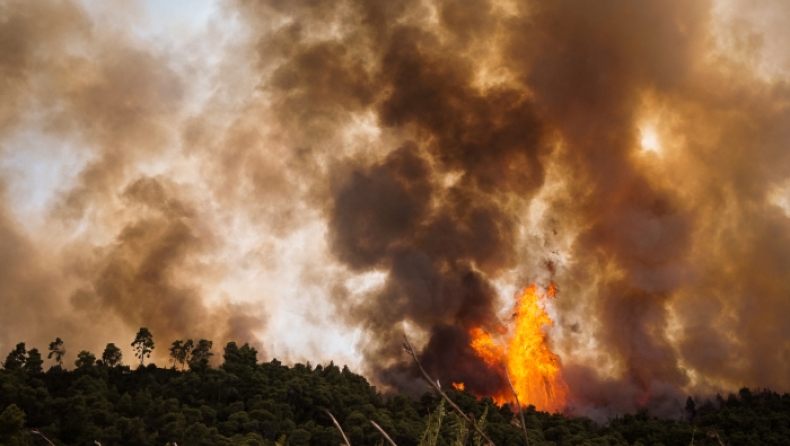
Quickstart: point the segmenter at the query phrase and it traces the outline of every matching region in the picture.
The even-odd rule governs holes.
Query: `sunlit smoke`
[[[646,127],[641,130],[641,134],[640,141],[641,146],[644,151],[659,153],[661,149],[661,147],[658,135],[654,129],[650,127]]]

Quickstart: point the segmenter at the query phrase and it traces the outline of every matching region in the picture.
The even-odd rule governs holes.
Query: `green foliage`
[[[17,405],[11,404],[0,413],[0,444],[9,446],[16,445],[23,445],[32,444],[29,434],[24,430],[26,415]]]
[[[106,367],[94,367],[91,353],[81,351],[75,371],[52,366],[46,373],[40,371],[40,355],[36,349],[12,357],[23,366],[0,371],[0,445],[43,444],[43,440],[30,435],[31,428],[41,431],[56,444],[149,445],[300,445],[335,446],[343,443],[342,435],[323,409],[331,411],[355,446],[380,444],[383,436],[369,424],[372,419],[401,446],[469,446],[482,444],[482,439],[456,412],[447,413],[443,399],[430,392],[416,400],[404,394],[380,395],[364,378],[332,363],[325,365],[296,364],[290,367],[275,360],[259,363],[256,350],[247,344],[227,343],[221,367],[210,367],[211,341],[200,340],[190,352],[190,369],[184,371],[173,368],[113,366],[102,354]],[[529,406],[524,413],[532,446],[591,445],[690,445],[693,436],[695,446],[716,446],[718,442],[707,434],[714,431],[725,445],[755,444],[790,445],[790,395],[744,389],[736,394],[710,401],[686,400],[686,414],[696,413],[691,422],[679,405],[678,420],[657,420],[645,411],[621,416],[600,427],[587,419],[540,412]],[[497,407],[490,398],[478,399],[470,394],[451,390],[447,393],[498,446],[524,445],[524,438],[511,407]]]
[[[213,344],[211,340],[200,339],[191,352],[190,358],[188,362],[190,369],[198,371],[206,369],[208,367],[210,358],[214,355],[211,351]]]
[[[122,353],[121,349],[117,347],[114,343],[108,343],[102,355],[102,361],[105,366],[110,367],[115,367],[122,364]]]
[[[469,429],[465,420],[461,416],[456,413],[450,414],[452,430],[456,432],[456,436],[450,445],[455,446],[462,446],[466,445],[467,440],[469,433]]]
[[[93,354],[88,351],[83,350],[78,353],[78,358],[75,362],[75,366],[79,369],[88,369],[92,367],[96,362],[96,358]]]
[[[429,416],[426,428],[420,441],[419,446],[436,446],[438,441],[443,418],[446,413],[444,406],[444,400],[441,400],[438,406]]]
[[[485,433],[487,423],[487,419],[489,407],[486,406],[482,415],[477,423],[478,428]],[[485,444],[485,440],[481,434],[475,430],[473,433],[473,442],[474,446],[481,446]]]
[[[250,371],[257,365],[257,351],[246,342],[240,349],[235,342],[229,342],[226,346],[223,355],[224,362],[222,368],[231,373],[245,373],[245,371]]]
[[[155,347],[152,334],[150,332],[146,327],[141,327],[136,336],[134,341],[131,344],[135,351],[135,355],[140,361],[140,365],[143,366],[145,358],[150,358],[150,356]]]
[[[294,446],[300,446],[309,444],[310,437],[310,433],[305,429],[297,428],[291,434],[288,440],[289,445]]]
[[[35,375],[39,374],[43,372],[43,360],[40,353],[38,349],[34,348],[27,352],[27,356],[25,361],[24,368],[28,373],[28,374]]]

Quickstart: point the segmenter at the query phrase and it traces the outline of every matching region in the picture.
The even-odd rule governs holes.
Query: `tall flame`
[[[565,405],[567,394],[567,387],[562,378],[559,357],[550,350],[546,342],[546,335],[543,330],[544,325],[553,326],[553,322],[539,302],[542,297],[538,292],[536,286],[531,285],[519,296],[514,315],[516,322],[512,335],[507,343],[507,349],[497,344],[489,333],[478,327],[470,329],[471,346],[484,361],[493,367],[506,366],[517,395],[523,405],[532,404],[538,409],[552,412],[561,410]],[[493,399],[498,403],[515,402],[510,389],[502,389]],[[553,283],[549,290],[548,295],[553,297],[555,290]]]
[[[490,364],[501,364],[505,356],[505,352],[504,348],[497,344],[489,333],[478,327],[470,329],[470,334],[472,338],[471,345],[480,357]]]

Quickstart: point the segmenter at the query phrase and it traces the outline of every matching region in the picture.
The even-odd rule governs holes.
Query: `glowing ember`
[[[507,355],[503,348],[495,343],[490,334],[479,328],[474,328],[469,332],[472,338],[471,345],[480,357],[493,367],[501,368],[503,364],[507,365],[510,378],[523,406],[533,404],[538,410],[559,411],[564,407],[567,394],[567,387],[562,379],[559,358],[551,352],[546,344],[546,336],[543,330],[543,325],[553,326],[553,322],[539,303],[541,296],[534,285],[527,288],[519,298],[515,311],[516,324],[512,336],[508,342]],[[504,389],[492,397],[499,404],[514,401],[509,389]],[[552,283],[547,294],[552,297],[557,291]]]
[[[465,390],[465,386],[463,382],[459,383],[457,383],[453,382],[452,385],[456,390],[463,391]]]

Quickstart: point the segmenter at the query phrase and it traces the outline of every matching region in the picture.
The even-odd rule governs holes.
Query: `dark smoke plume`
[[[781,253],[789,226],[786,213],[769,199],[770,191],[787,178],[787,157],[780,148],[787,142],[787,83],[760,78],[737,60],[716,52],[713,2],[523,2],[408,2],[393,6],[354,1],[340,3],[244,2],[251,10],[280,17],[288,26],[261,38],[261,48],[288,48],[269,85],[290,127],[310,129],[319,121],[338,125],[365,106],[374,113],[392,149],[385,157],[339,159],[328,200],[329,238],[333,255],[355,272],[386,271],[385,284],[361,298],[338,290],[338,306],[352,324],[361,324],[368,336],[361,346],[371,372],[387,384],[406,388],[415,378],[399,355],[399,334],[405,327],[425,333],[424,358],[431,371],[446,380],[464,380],[472,390],[484,393],[497,377],[468,351],[467,328],[494,324],[499,307],[494,282],[516,276],[526,284],[546,276],[534,266],[559,251],[565,261],[556,278],[563,292],[557,303],[559,326],[554,345],[565,354],[573,407],[609,406],[620,412],[646,405],[661,413],[671,413],[683,392],[742,385],[788,388],[781,348],[767,347],[769,336],[778,336],[784,314]],[[344,32],[327,38],[306,35],[306,30],[326,28],[333,22]],[[530,220],[530,202],[538,196],[548,209],[535,220]],[[660,153],[645,150],[651,132],[660,132]],[[524,228],[539,228],[533,241],[522,235]],[[295,98],[312,98],[294,111]],[[750,341],[728,335],[738,328]],[[773,259],[765,268],[759,256]]]
[[[185,46],[203,61],[134,34],[135,18],[118,27],[105,25],[77,2],[0,2],[0,159],[18,159],[26,133],[62,142],[37,155],[72,162],[47,203],[31,212],[14,197],[21,181],[4,175],[0,200],[0,276],[3,280],[0,347],[69,335],[79,344],[146,325],[164,338],[211,336],[221,340],[250,341],[293,359],[310,359],[328,348],[320,343],[342,331],[358,333],[353,348],[371,379],[390,388],[421,390],[419,377],[399,347],[404,330],[420,344],[422,362],[444,383],[463,381],[472,392],[488,395],[507,384],[468,347],[470,327],[493,329],[507,320],[511,292],[530,284],[556,282],[561,292],[549,309],[557,324],[548,331],[552,349],[561,356],[571,410],[601,419],[645,406],[659,415],[674,415],[687,394],[707,394],[748,386],[790,391],[788,270],[790,251],[790,65],[781,51],[784,27],[742,13],[738,1],[500,1],[414,0],[405,2],[240,0],[221,2],[213,18],[233,31],[210,26]],[[770,17],[790,14],[783,2],[764,0],[758,7]],[[294,348],[296,332],[307,339]],[[103,322],[86,328],[85,319]]]

